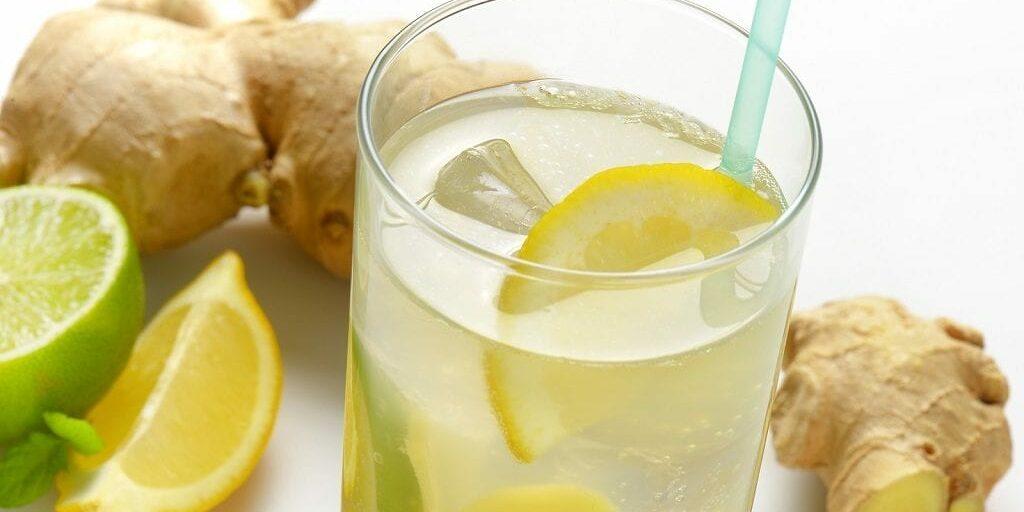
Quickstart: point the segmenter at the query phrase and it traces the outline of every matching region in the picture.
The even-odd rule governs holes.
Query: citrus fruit
[[[519,252],[519,258],[559,268],[601,272],[636,271],[688,250],[699,250],[705,260],[739,246],[738,232],[767,225],[779,216],[779,207],[725,175],[690,164],[657,164],[615,168],[593,175],[548,212],[533,226]],[[512,455],[522,462],[532,462],[568,436],[602,420],[628,404],[647,384],[658,379],[626,367],[596,369],[584,363],[542,356],[507,347],[497,347],[485,352],[484,367],[492,408]],[[504,320],[514,327],[518,314],[531,313],[580,292],[576,289],[512,274],[504,280],[498,301],[499,309],[511,314]]]
[[[237,488],[251,472],[267,444],[277,413],[281,389],[281,365],[275,336],[268,321],[246,285],[242,263],[237,255],[229,252],[212,263],[201,276],[164,306],[140,337],[123,374],[87,417],[104,439],[105,450],[94,456],[73,455],[69,471],[58,478],[60,495],[57,511],[148,510],[185,511],[209,510]]]
[[[600,367],[591,364],[541,356],[506,347],[495,346],[484,352],[484,372],[492,408],[500,424],[507,446],[514,457],[521,462],[530,463],[556,445],[561,439],[602,419],[609,413],[630,402],[649,380],[654,380],[654,370],[649,370],[646,375],[632,367]]]
[[[531,229],[518,254],[519,258],[557,268],[601,272],[635,271],[690,248],[701,250],[709,258],[735,247],[734,232],[773,221],[779,214],[779,207],[722,173],[690,164],[657,164],[613,168],[593,175],[545,214]],[[569,289],[518,276],[511,276],[503,283],[498,302],[499,309],[509,313],[530,312],[555,302],[573,292]]]
[[[462,512],[615,512],[615,508],[605,497],[591,490],[567,485],[539,485],[533,486],[514,487],[500,490],[466,507]]]
[[[138,258],[124,220],[114,205],[99,195],[80,189],[26,186],[0,190],[0,412],[0,445],[15,440],[31,429],[43,427],[43,412],[54,411],[78,416],[99,399],[122,370],[142,323],[144,311],[143,281]]]

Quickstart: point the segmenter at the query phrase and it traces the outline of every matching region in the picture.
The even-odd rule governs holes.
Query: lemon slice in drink
[[[599,368],[595,365],[540,356],[506,347],[491,347],[484,353],[484,371],[490,394],[489,398],[504,435],[507,447],[514,457],[521,462],[529,463],[545,453],[566,436],[600,420],[623,404],[628,404],[652,377],[653,370],[642,371],[631,367]],[[604,378],[593,378],[599,374]]]
[[[702,250],[707,259],[735,247],[735,232],[772,221],[781,213],[777,206],[722,173],[690,164],[657,164],[613,168],[594,175],[575,189],[561,202],[548,211],[531,229],[518,254],[519,258],[557,268],[603,272],[635,271],[691,248]],[[499,309],[509,313],[530,312],[555,302],[572,293],[566,289],[514,276],[504,281],[498,301]]]
[[[240,257],[230,252],[213,262],[199,278],[165,305],[141,335],[127,367],[106,396],[87,416],[105,441],[105,450],[94,456],[73,456],[70,470],[58,478],[60,496],[57,511],[138,510],[207,511],[237,488],[250,474],[267,444],[277,412],[281,389],[281,365],[276,340],[269,323],[247,287]]]
[[[593,175],[541,218],[528,234],[518,257],[558,268],[610,272],[636,271],[687,250],[698,249],[705,259],[724,253],[740,244],[735,233],[770,224],[780,213],[778,206],[723,174],[689,164],[659,164],[615,168]],[[534,461],[566,437],[613,414],[644,389],[645,375],[625,367],[596,368],[573,362],[497,347],[486,352],[484,366],[493,410],[511,453],[522,462]],[[514,275],[504,280],[498,301],[499,309],[510,314],[507,322],[515,322],[517,315],[534,312],[580,291]]]
[[[138,258],[124,221],[115,207],[101,196],[80,189],[27,186],[0,190],[0,445],[14,440],[33,428],[42,427],[44,411],[58,411],[77,416],[98,400],[122,370],[143,321],[143,284]]]
[[[462,512],[615,512],[616,508],[603,496],[593,491],[584,488],[566,485],[537,485],[502,489],[466,507]]]

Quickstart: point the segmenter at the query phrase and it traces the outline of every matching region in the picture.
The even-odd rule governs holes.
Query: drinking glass
[[[669,153],[639,153],[646,145],[675,144],[707,168],[717,166],[746,43],[744,29],[701,6],[680,0],[459,0],[434,9],[404,28],[385,48],[371,68],[357,107],[359,144],[342,505],[346,512],[622,511],[750,511],[821,154],[820,130],[811,100],[791,70],[779,61],[758,155],[756,190],[782,208],[775,222],[738,238],[734,248],[709,258],[691,251],[634,271],[607,272],[562,268],[517,258],[523,231],[490,221],[510,218],[487,194],[442,190],[441,170],[459,158],[519,156],[519,169],[555,204],[581,181],[552,171],[551,147],[573,147],[581,162],[634,158],[634,163],[668,162]],[[530,66],[536,80],[451,98],[440,85],[464,79],[465,69],[421,62],[425,47],[445,44],[462,61],[495,61]],[[512,312],[503,297],[512,281],[524,284],[538,303]],[[616,135],[647,129],[643,144]],[[605,168],[581,170],[584,178]]]

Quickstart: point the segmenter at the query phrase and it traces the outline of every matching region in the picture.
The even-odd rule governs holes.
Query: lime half
[[[43,423],[42,413],[51,410],[78,416],[97,401],[123,369],[143,321],[144,289],[139,260],[125,222],[115,206],[100,195],[79,189],[46,187],[19,187],[0,190],[0,412],[0,445],[13,440]]]

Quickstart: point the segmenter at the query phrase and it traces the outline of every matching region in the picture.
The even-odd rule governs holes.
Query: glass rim
[[[822,135],[816,110],[804,86],[792,70],[780,57],[776,67],[797,94],[803,108],[811,133],[811,148],[810,165],[803,183],[795,199],[769,227],[750,240],[727,252],[699,262],[651,270],[604,272],[564,268],[531,261],[491,251],[477,245],[442,224],[419,207],[407,196],[388,171],[374,142],[374,132],[370,119],[370,111],[382,76],[408,45],[439,23],[463,11],[482,5],[502,0],[450,0],[423,14],[401,29],[384,47],[370,66],[357,101],[356,128],[359,148],[368,166],[383,185],[387,195],[394,197],[404,211],[433,234],[474,256],[530,276],[557,282],[581,281],[642,282],[674,280],[709,273],[735,263],[748,254],[759,248],[785,230],[809,203],[819,178],[822,156]],[[688,0],[659,0],[691,9],[735,31],[745,40],[749,38],[749,32],[738,24],[708,8]]]

